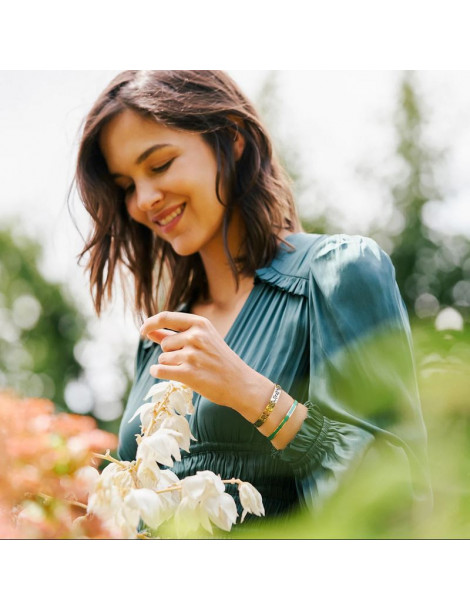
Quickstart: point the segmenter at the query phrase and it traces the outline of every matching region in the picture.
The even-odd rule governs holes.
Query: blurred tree
[[[255,102],[255,106],[263,120],[266,124],[273,141],[275,152],[283,168],[291,180],[294,194],[297,199],[305,188],[305,181],[300,170],[300,159],[297,149],[295,148],[283,138],[279,127],[280,123],[279,118],[280,114],[279,79],[279,75],[278,71],[269,71],[262,84]]]
[[[302,164],[298,149],[292,142],[291,138],[287,139],[280,130],[280,117],[282,113],[281,102],[279,92],[279,71],[272,70],[268,72],[261,86],[258,94],[254,100],[254,104],[267,128],[272,139],[276,156],[290,180],[295,201],[298,203],[308,190],[309,196],[316,200],[320,197],[315,179],[312,175],[307,180],[301,169]],[[320,212],[309,218],[302,217],[301,220],[304,230],[310,233],[327,233],[331,228],[331,221],[322,213]],[[309,205],[314,210],[316,206]]]
[[[436,173],[444,156],[444,151],[437,151],[426,142],[425,129],[427,123],[423,101],[419,99],[415,73],[406,70],[401,83],[395,118],[397,141],[396,155],[399,163],[399,171],[388,184],[393,204],[393,215],[386,227],[381,227],[371,232],[380,244],[384,235],[392,242],[391,257],[395,266],[397,281],[410,314],[423,318],[433,318],[442,306],[454,306],[466,317],[470,311],[470,242],[464,235],[448,235],[430,227],[425,221],[427,212],[444,200],[437,184]],[[392,227],[398,227],[398,230],[392,231]]]
[[[39,244],[18,234],[16,230],[3,228],[0,232],[0,386],[13,389],[22,395],[49,398],[61,409],[66,409],[64,394],[67,383],[80,375],[82,368],[74,357],[74,347],[85,331],[85,320],[66,295],[63,287],[47,281],[38,271],[37,266],[41,251]]]

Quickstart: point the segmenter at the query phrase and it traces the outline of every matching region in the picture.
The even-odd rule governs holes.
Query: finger
[[[147,335],[148,339],[150,339],[155,342],[161,344],[161,343],[165,338],[170,337],[175,335],[177,336],[179,334],[174,331],[166,329],[158,329],[160,330],[156,330],[150,331]]]
[[[158,363],[169,366],[177,366],[183,363],[183,354],[181,349],[176,351],[164,352],[159,355],[158,359]]]
[[[201,325],[208,321],[200,316],[179,312],[171,312],[165,311],[148,318],[140,328],[140,334],[143,336],[147,336],[149,332],[162,329],[168,329],[180,332],[188,329],[195,325]]]
[[[160,364],[156,365],[152,365],[150,368],[150,375],[158,379],[178,381],[184,384],[186,379],[185,372],[182,366],[171,366]]]
[[[183,332],[177,333],[176,332],[171,335],[167,335],[160,343],[163,352],[169,352],[182,349],[187,346],[190,341],[190,337],[187,332]]]

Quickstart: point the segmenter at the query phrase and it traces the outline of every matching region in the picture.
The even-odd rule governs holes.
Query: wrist
[[[275,449],[284,449],[293,439],[299,430],[307,414],[307,409],[304,405],[299,403],[284,391],[282,392],[275,409],[263,425],[258,428],[259,432],[268,438]]]
[[[285,448],[294,438],[301,427],[307,415],[307,407],[302,404],[298,404],[292,415],[271,442],[274,447],[279,450]]]
[[[268,379],[256,371],[251,369],[249,374],[243,378],[243,388],[237,398],[237,404],[233,407],[246,419],[253,424],[259,419],[260,415],[272,396],[274,386],[273,382]]]
[[[253,424],[257,421],[270,400],[275,386],[273,382],[248,366],[248,371],[243,377],[243,388],[231,406],[236,410],[246,419]],[[307,408],[302,404],[298,404],[293,414],[278,433],[271,441],[274,448],[279,449],[285,448],[298,432],[307,414]],[[260,433],[267,437],[272,434],[288,412],[294,399],[282,390],[280,396],[273,411],[262,425],[257,428]]]

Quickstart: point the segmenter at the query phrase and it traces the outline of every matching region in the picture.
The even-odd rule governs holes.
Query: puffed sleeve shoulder
[[[343,477],[356,468],[379,440],[401,456],[407,464],[414,499],[430,502],[426,452],[426,433],[421,411],[412,352],[411,335],[408,317],[395,280],[395,272],[389,257],[373,240],[359,236],[322,236],[313,242],[308,251],[308,290],[310,341],[310,371],[307,407],[308,413],[298,433],[286,448],[275,452],[275,456],[290,463],[296,476],[300,495],[309,506],[318,506],[336,490]]]

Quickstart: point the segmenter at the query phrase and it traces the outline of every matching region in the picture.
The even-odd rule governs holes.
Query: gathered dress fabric
[[[236,411],[226,406],[215,404],[194,392],[195,413],[189,418],[192,433],[196,440],[171,469],[181,478],[208,469],[225,479],[235,477],[252,483],[262,495],[266,516],[288,515],[294,509],[306,506],[314,512],[341,486],[343,478],[356,468],[379,439],[399,455],[409,473],[410,495],[415,501],[429,503],[431,495],[427,471],[426,436],[417,387],[408,317],[395,280],[394,268],[387,254],[369,237],[297,233],[288,236],[269,265],[256,271],[253,289],[225,338],[226,344],[251,367],[282,387],[291,396],[307,406],[308,414],[297,434],[283,451],[274,449],[270,441]],[[118,454],[121,460],[135,460],[137,446],[135,436],[141,431],[138,417],[129,423],[137,408],[141,406],[150,387],[159,381],[149,374],[150,365],[157,363],[162,348],[151,340],[141,340],[138,347],[134,381],[121,423]],[[236,487],[227,486],[227,491],[233,495],[240,510]],[[238,392],[243,393],[243,379],[238,379]],[[180,311],[189,311],[183,304]]]

